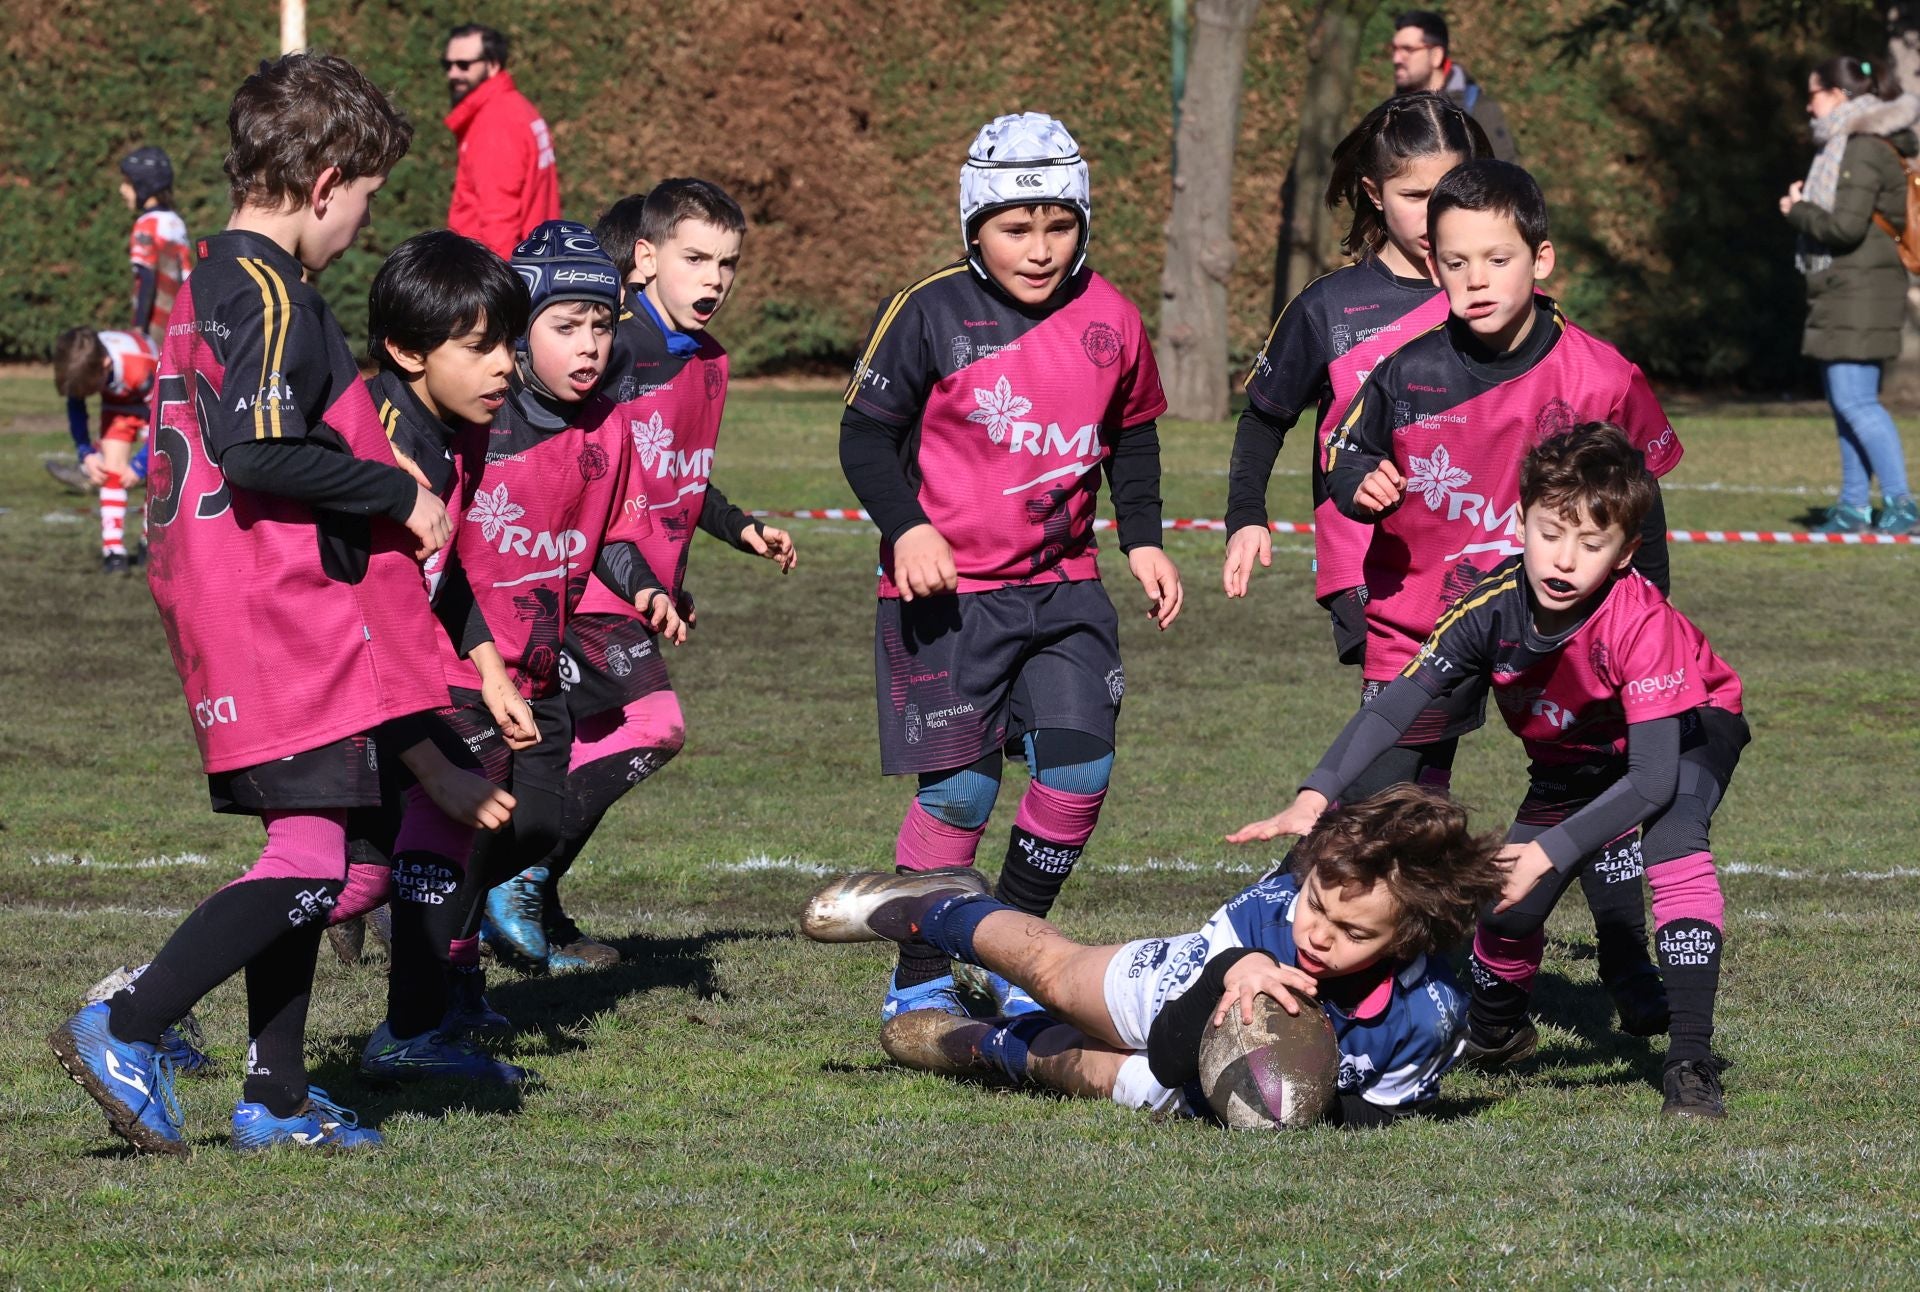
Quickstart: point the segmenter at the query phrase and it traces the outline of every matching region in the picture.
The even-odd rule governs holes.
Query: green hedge
[[[718,11],[683,0],[609,8],[509,0],[480,7],[311,0],[312,43],[353,57],[415,120],[417,142],[376,203],[374,228],[320,284],[352,336],[364,334],[364,290],[382,254],[405,235],[443,222],[453,158],[437,56],[448,25],[475,16],[511,32],[516,77],[553,125],[568,214],[590,220],[612,199],[670,174],[707,174],[736,192],[753,222],[738,296],[719,330],[744,372],[841,366],[885,294],[955,255],[954,171],[974,128],[995,112],[1037,108],[1067,118],[1094,164],[1095,262],[1155,319],[1168,179],[1168,46],[1164,5],[1093,0],[1037,36],[1031,6],[915,0],[879,7],[841,0],[795,5],[747,0]],[[1545,35],[1582,5],[1507,6],[1476,0],[1451,7],[1459,54],[1500,97],[1550,198],[1563,269],[1552,286],[1576,316],[1665,378],[1778,387],[1795,380],[1801,300],[1787,233],[1771,203],[1809,156],[1796,89],[1804,58],[1778,45],[1743,37],[1665,52],[1626,46],[1574,70],[1553,63]],[[63,326],[125,321],[127,215],[116,197],[116,159],[142,142],[164,145],[176,160],[182,213],[196,234],[225,222],[225,109],[232,88],[278,40],[272,7],[232,0],[177,4],[136,23],[108,0],[69,0],[60,6],[0,0],[8,34],[0,132],[0,358],[40,359]],[[1235,363],[1257,348],[1269,321],[1279,188],[1289,162],[1306,6],[1264,5],[1251,49],[1236,187],[1238,267],[1232,287]],[[1369,54],[1355,85],[1361,106],[1387,92],[1383,63]],[[1367,39],[1370,52],[1386,39],[1384,14]]]

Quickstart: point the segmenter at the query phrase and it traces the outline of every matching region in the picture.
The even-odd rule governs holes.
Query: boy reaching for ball
[[[952,1075],[993,1073],[1067,1093],[1160,1112],[1209,1113],[1198,1087],[1200,1038],[1236,1008],[1250,1024],[1255,996],[1266,994],[1290,1014],[1302,1008],[1294,993],[1316,1002],[1334,1028],[1340,1054],[1336,1118],[1346,1125],[1379,1125],[1429,1106],[1463,1042],[1466,1001],[1437,951],[1465,936],[1477,907],[1499,893],[1504,878],[1493,837],[1470,834],[1465,810],[1434,792],[1404,783],[1329,814],[1294,852],[1290,871],[1268,875],[1226,904],[1197,932],[1106,946],[1075,944],[1048,923],[992,898],[972,870],[849,876],[825,887],[808,903],[801,930],[816,941],[923,940],[945,954],[996,973],[1029,992],[1046,1012],[979,1021],[930,1010],[900,1013],[883,1026],[882,1045],[905,1065]]]
[[[1287,810],[1229,836],[1237,843],[1308,832],[1366,766],[1432,707],[1464,688],[1489,685],[1508,725],[1527,747],[1531,781],[1502,854],[1511,869],[1500,901],[1481,916],[1473,950],[1469,1056],[1483,1067],[1501,1066],[1529,1056],[1537,1041],[1526,1010],[1543,949],[1542,926],[1561,895],[1604,843],[1640,826],[1655,923],[1655,942],[1671,1002],[1671,1037],[1663,1077],[1666,1115],[1724,1117],[1719,1064],[1710,1051],[1721,953],[1723,904],[1709,842],[1709,825],[1749,737],[1738,676],[1632,564],[1640,526],[1654,497],[1654,478],[1624,432],[1606,423],[1588,423],[1543,441],[1525,458],[1520,473],[1524,551],[1493,569],[1453,605],[1403,672],[1348,723]]]

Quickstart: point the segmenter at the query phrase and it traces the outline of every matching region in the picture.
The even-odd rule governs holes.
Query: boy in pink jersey
[[[1094,830],[1108,784],[1124,682],[1115,611],[1100,583],[1092,528],[1101,470],[1111,482],[1120,543],[1163,631],[1179,615],[1180,576],[1161,548],[1157,418],[1167,407],[1139,311],[1085,263],[1090,227],[1088,171],[1069,132],[1050,116],[1028,113],[998,117],[979,131],[960,174],[960,212],[965,258],[910,286],[882,307],[847,390],[840,434],[843,471],[882,532],[875,652],[882,769],[887,775],[916,774],[920,786],[897,837],[895,863],[903,872],[971,866],[998,790],[1005,750],[1021,750],[1033,775],[1014,826],[996,893],[1013,908],[1044,917]],[[882,1017],[922,1007],[962,1012],[947,956],[920,941],[903,942]],[[1032,1006],[995,981],[999,1008]]]
[[[1242,831],[1249,838],[1304,833],[1368,762],[1412,726],[1431,703],[1465,687],[1490,684],[1498,707],[1531,758],[1530,786],[1508,837],[1509,876],[1500,901],[1483,913],[1474,944],[1467,1054],[1488,1067],[1530,1056],[1538,1038],[1526,1014],[1532,979],[1541,961],[1544,922],[1577,870],[1609,840],[1640,826],[1656,925],[1655,939],[1671,1002],[1671,1036],[1663,1080],[1666,1115],[1724,1117],[1719,1060],[1710,1052],[1723,932],[1723,903],[1709,845],[1709,824],[1748,739],[1739,677],[1632,564],[1640,528],[1657,488],[1640,451],[1617,426],[1590,422],[1547,438],[1528,454],[1522,467],[1523,553],[1497,565],[1451,607],[1399,677],[1348,724],[1287,811]]]
[[[136,444],[145,437],[159,350],[144,333],[74,328],[62,333],[55,341],[53,366],[56,390],[67,399],[70,430],[83,471],[91,466],[99,471],[102,572],[123,574],[132,568],[124,532],[129,487],[135,478],[131,466]],[[98,447],[88,437],[86,403],[96,394],[102,399]]]
[[[449,556],[462,567],[484,626],[455,635],[440,625],[438,650],[429,652],[466,716],[447,715],[455,729],[484,728],[481,675],[470,657],[477,631],[490,636],[537,726],[538,743],[514,752],[505,774],[517,806],[508,828],[478,835],[422,797],[410,801],[393,851],[399,886],[435,896],[453,940],[430,927],[424,950],[454,966],[478,964],[478,930],[488,890],[550,853],[560,837],[573,726],[560,685],[560,649],[568,622],[589,578],[596,576],[647,611],[656,634],[683,640],[685,628],[634,543],[651,532],[646,496],[633,476],[630,440],[612,400],[603,393],[621,280],[585,225],[550,220],[516,248],[511,266],[528,286],[529,321],[504,398],[487,426],[464,424],[451,443],[462,482],[462,522]],[[516,1085],[529,1074],[463,1047],[440,1026],[449,1006],[447,973],[413,956],[422,968],[389,998],[407,1004],[377,1027],[362,1052],[362,1073],[398,1080],[453,1076]]]
[[[1571,325],[1536,287],[1554,268],[1546,204],[1531,176],[1511,163],[1477,159],[1447,174],[1427,202],[1432,266],[1450,301],[1448,320],[1408,342],[1376,366],[1327,444],[1329,494],[1344,515],[1376,526],[1362,566],[1368,590],[1363,702],[1399,673],[1451,602],[1500,560],[1519,553],[1518,466],[1532,443],[1581,421],[1603,419],[1623,426],[1657,477],[1677,464],[1682,448],[1642,372],[1612,347]],[[1625,1031],[1641,1035],[1663,1031],[1667,1017],[1658,979],[1647,957],[1635,840],[1621,839],[1587,873],[1582,886],[1597,918],[1601,971]],[[1450,768],[1458,738],[1483,721],[1484,695],[1468,686],[1425,712],[1387,761],[1412,757],[1422,777]],[[1656,495],[1634,564],[1664,591],[1667,580],[1665,520]],[[1352,789],[1362,797],[1380,787],[1371,775]]]
[[[665,179],[648,194],[625,197],[602,215],[595,234],[624,277],[626,302],[616,328],[610,392],[618,402],[649,502],[653,531],[637,545],[691,627],[694,607],[683,583],[695,528],[790,571],[797,556],[789,534],[749,518],[711,479],[728,378],[727,353],[706,329],[731,294],[746,228],[744,212],[721,188],[702,179]],[[582,932],[559,902],[559,884],[613,803],[672,759],[684,744],[684,720],[654,633],[637,608],[597,580],[589,580],[566,634],[560,677],[575,728],[561,841],[552,853],[488,895],[488,941],[526,963],[561,971],[608,966],[620,959],[617,949]]]
[[[149,145],[137,149],[120,162],[122,198],[137,215],[129,238],[129,260],[133,277],[131,329],[152,338],[164,330],[177,294],[190,275],[192,261],[189,236],[183,220],[174,207],[173,189],[174,177],[170,158],[161,148]]]
[[[381,1139],[308,1083],[301,1048],[320,930],[348,884],[348,812],[379,803],[379,745],[399,754],[448,813],[477,824],[503,821],[511,801],[482,779],[454,769],[421,734],[421,719],[448,699],[433,653],[435,629],[416,560],[437,551],[449,535],[445,506],[394,461],[346,340],[321,297],[302,281],[339,257],[367,224],[369,202],[410,142],[410,126],[349,62],[300,53],[260,67],[233,98],[227,166],[235,210],[226,231],[201,243],[202,265],[177,302],[156,382],[150,578],[204,762],[215,810],[262,816],[268,841],[256,865],[192,912],[136,981],[58,1027],[49,1040],[64,1068],[106,1110],[111,1128],[143,1151],[187,1153],[161,1033],[216,985],[245,969],[250,1037],[245,1092],[233,1116],[233,1146],[366,1147]]]

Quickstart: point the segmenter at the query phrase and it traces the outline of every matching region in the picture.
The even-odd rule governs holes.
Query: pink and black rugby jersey
[[[1614,578],[1591,615],[1567,635],[1546,639],[1533,628],[1533,605],[1520,556],[1502,564],[1448,610],[1404,672],[1437,697],[1470,680],[1489,679],[1496,704],[1532,759],[1549,764],[1585,764],[1625,755],[1628,725],[1678,715],[1702,706],[1741,713],[1742,685],[1736,673],[1716,654],[1697,627],[1670,605],[1649,580],[1632,569]]]
[[[1482,365],[1463,353],[1448,323],[1410,340],[1376,366],[1327,444],[1329,484],[1335,495],[1350,497],[1360,478],[1390,456],[1405,478],[1405,496],[1396,510],[1377,523],[1365,560],[1368,632],[1365,677],[1388,681],[1405,667],[1447,607],[1505,559],[1521,552],[1520,466],[1527,451],[1541,439],[1584,422],[1604,419],[1621,427],[1658,478],[1680,461],[1681,444],[1644,375],[1614,348],[1568,323],[1550,300],[1539,296],[1534,329],[1513,357]]]
[[[454,549],[495,642],[521,693],[530,700],[550,695],[559,689],[559,651],[568,618],[574,613],[604,544],[621,541],[641,542],[651,533],[646,494],[632,474],[633,453],[627,427],[610,398],[602,396],[571,407],[564,418],[517,383],[489,427],[467,427],[455,436],[455,451],[467,482],[461,527]],[[479,689],[479,672],[442,637],[448,685]]]
[[[1363,562],[1374,527],[1343,516],[1329,499],[1325,485],[1326,440],[1375,366],[1409,339],[1443,322],[1449,312],[1445,295],[1430,279],[1397,277],[1373,256],[1311,281],[1281,312],[1247,379],[1246,392],[1251,402],[1273,419],[1291,423],[1311,405],[1318,405],[1312,476],[1316,565],[1315,596],[1319,599],[1364,583]]]
[[[368,460],[394,463],[386,438],[345,337],[319,294],[300,282],[300,263],[266,237],[236,230],[202,241],[199,267],[176,303],[157,375],[148,512],[151,587],[167,633],[207,772],[229,771],[316,748],[401,716],[442,707],[449,697],[434,654],[434,631],[412,535],[391,520],[319,513],[300,501],[228,486],[217,462],[226,448],[257,439],[310,439]]]
[[[174,302],[181,287],[189,278],[192,262],[188,233],[182,217],[172,209],[152,209],[138,214],[130,234],[129,257],[131,266],[152,271],[156,280],[151,317],[154,325],[165,326]],[[134,304],[137,309],[140,287],[137,276],[133,288]]]
[[[701,519],[726,398],[729,372],[726,352],[707,332],[698,334],[698,349],[691,355],[669,354],[666,338],[644,307],[636,302],[621,312],[617,350],[632,356],[632,364],[613,387],[613,396],[621,402],[616,415],[630,433],[636,478],[650,505],[652,532],[636,545],[668,595],[677,596],[685,578],[691,538]],[[640,611],[594,578],[588,582],[577,611],[583,614],[616,614],[639,619]]]
[[[465,487],[465,461],[453,451],[454,429],[431,412],[398,374],[384,369],[368,381],[369,390],[377,405],[377,415],[392,448],[412,460],[428,480],[430,489],[447,507],[451,533],[447,545],[429,557],[424,566],[430,600],[438,607],[448,565],[452,561],[468,503]]]
[[[1057,306],[1043,313],[1025,311],[985,284],[962,261],[926,277],[882,306],[846,394],[847,404],[891,426],[917,428],[908,440],[907,476],[925,513],[953,550],[962,594],[1016,585],[1099,578],[1092,530],[1100,473],[1113,434],[1157,419],[1167,409],[1149,339],[1137,309],[1100,275],[1087,270],[1063,287]],[[891,544],[882,543],[878,594],[893,598]]]
[[[123,331],[104,331],[97,334],[107,353],[109,364],[106,382],[102,390],[101,428],[103,433],[111,422],[121,417],[136,417],[145,422],[149,418],[151,396],[161,352],[145,334]]]

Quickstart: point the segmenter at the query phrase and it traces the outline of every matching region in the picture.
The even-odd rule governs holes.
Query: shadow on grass
[[[1544,973],[1537,977],[1533,1003],[1535,1018],[1573,1032],[1577,1039],[1573,1045],[1558,1045],[1501,1073],[1527,1074],[1555,1087],[1643,1084],[1659,1091],[1665,1057],[1653,1049],[1648,1039],[1627,1035],[1614,1028],[1613,1004],[1607,990],[1595,980],[1576,983],[1557,973]],[[1602,1065],[1606,1070],[1593,1076],[1573,1076],[1554,1072],[1555,1068],[1576,1068]]]

